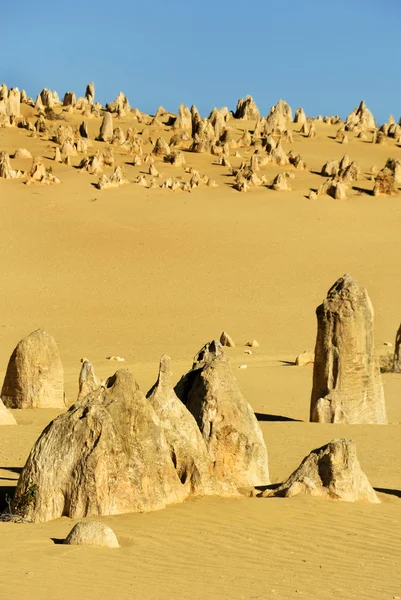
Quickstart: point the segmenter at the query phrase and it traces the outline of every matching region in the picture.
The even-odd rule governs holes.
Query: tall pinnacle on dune
[[[358,424],[383,424],[387,422],[384,394],[379,370],[374,351],[374,337],[373,333],[374,313],[370,299],[366,290],[362,288],[353,276],[345,273],[330,289],[325,300],[316,310],[318,326],[316,344],[310,414],[310,420],[314,422]]]

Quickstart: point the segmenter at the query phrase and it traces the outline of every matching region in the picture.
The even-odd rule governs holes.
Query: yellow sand
[[[0,598],[94,599],[104,597],[175,600],[296,598],[313,599],[390,599],[401,595],[400,556],[401,481],[401,376],[384,376],[389,426],[333,426],[308,423],[312,368],[290,366],[297,353],[314,347],[316,325],[314,312],[332,283],[345,272],[353,273],[368,290],[376,312],[376,345],[382,352],[384,340],[392,342],[401,318],[400,252],[401,198],[379,198],[351,189],[346,202],[320,196],[317,201],[306,199],[310,188],[316,188],[325,180],[315,172],[295,172],[292,192],[277,193],[261,187],[242,195],[231,188],[233,177],[209,155],[185,153],[187,164],[215,179],[219,188],[200,187],[188,193],[129,185],[101,192],[92,185],[98,178],[75,170],[82,156],[72,158],[72,167],[52,162],[55,144],[16,128],[0,129],[0,150],[29,149],[34,156],[42,156],[62,183],[51,187],[26,186],[20,181],[0,181],[1,224],[0,379],[4,376],[9,356],[19,339],[40,326],[54,334],[63,357],[68,403],[75,401],[81,356],[91,359],[99,376],[106,377],[122,366],[132,369],[145,392],[155,380],[161,353],[172,355],[176,380],[189,367],[194,353],[205,343],[227,329],[238,345],[229,353],[244,394],[260,417],[268,449],[272,482],[283,481],[310,450],[340,436],[355,438],[360,461],[383,504],[379,505],[344,504],[301,497],[290,499],[199,499],[152,513],[103,518],[115,531],[122,545],[118,550],[65,547],[53,542],[65,537],[74,523],[65,518],[41,525],[0,524]],[[310,170],[318,172],[326,160],[348,154],[360,163],[363,172],[357,187],[372,191],[369,170],[401,152],[392,139],[383,147],[367,143],[350,134],[348,146],[332,140],[338,127],[317,123],[317,139],[306,139],[294,126],[294,142],[283,146],[300,152]],[[34,441],[57,411],[13,411],[20,426],[0,428],[0,485],[12,488]],[[115,156],[130,181],[149,166],[134,167],[126,150],[114,147]],[[183,171],[156,160],[156,167],[165,176],[187,176]],[[262,169],[270,182],[278,172],[293,169],[268,165]],[[256,338],[260,344],[251,356],[244,353],[246,340]],[[99,131],[100,119],[89,120],[91,139]],[[28,170],[31,160],[11,160],[13,167]],[[241,157],[229,159],[234,167],[252,154],[240,148]],[[143,137],[163,135],[168,140],[173,133],[157,128]],[[111,354],[126,358],[124,363],[112,363],[104,359]],[[128,117],[114,123],[125,128],[136,124]],[[82,115],[66,116],[75,126],[82,121]],[[231,121],[238,130],[255,124]],[[34,121],[34,110],[25,108],[25,113]],[[95,150],[106,145],[94,142]]]

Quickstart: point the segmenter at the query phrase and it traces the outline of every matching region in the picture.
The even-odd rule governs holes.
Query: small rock
[[[73,545],[84,545],[99,546],[113,548],[118,548],[119,544],[116,536],[113,530],[104,524],[98,521],[88,522],[81,521],[74,526],[64,541],[64,544]]]
[[[220,344],[221,342],[222,346],[231,347],[235,347],[235,343],[229,334],[225,331],[223,331],[220,337]]]
[[[310,351],[304,351],[296,357],[295,361],[295,365],[298,366],[303,366],[314,363],[314,352]]]
[[[258,341],[254,339],[255,340],[249,341],[244,345],[251,347],[259,347],[259,345]]]
[[[244,353],[250,355],[252,355],[252,351],[250,349],[246,349]]]
[[[247,364],[243,364],[239,366],[239,369],[247,369]]]
[[[385,346],[392,347],[393,344],[390,342],[385,341],[384,344]]]
[[[125,361],[125,359],[121,357],[117,356],[110,356],[106,357],[107,360],[111,360],[119,362],[121,362]]]

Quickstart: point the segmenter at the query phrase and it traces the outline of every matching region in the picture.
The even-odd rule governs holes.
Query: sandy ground
[[[310,450],[340,436],[355,438],[360,461],[383,504],[377,505],[335,503],[308,498],[280,499],[200,499],[148,514],[102,518],[113,527],[122,544],[117,551],[57,545],[74,524],[68,518],[40,525],[1,524],[0,598],[97,598],[103,594],[142,599],[243,599],[290,598],[391,599],[401,595],[400,555],[401,483],[401,376],[384,375],[389,426],[337,426],[308,424],[312,369],[291,366],[298,352],[313,348],[316,333],[315,310],[332,283],[345,272],[353,273],[368,290],[376,312],[376,345],[381,352],[384,341],[393,342],[400,321],[399,234],[401,227],[401,198],[376,198],[367,193],[374,187],[367,174],[373,164],[381,168],[388,157],[400,157],[400,148],[391,140],[382,147],[350,137],[347,147],[333,140],[337,127],[317,123],[318,138],[309,140],[294,130],[294,141],[283,146],[301,153],[311,171],[295,172],[292,192],[275,192],[258,187],[243,195],[233,190],[227,168],[216,165],[213,156],[186,153],[187,164],[212,177],[220,186],[214,189],[201,187],[190,193],[148,190],[131,183],[115,190],[99,191],[92,185],[98,178],[76,172],[81,157],[72,157],[72,167],[52,162],[55,144],[17,129],[0,129],[0,151],[24,147],[41,156],[63,183],[55,187],[26,186],[20,181],[0,181],[1,296],[0,301],[0,379],[4,376],[10,354],[19,339],[40,326],[54,334],[64,361],[67,400],[71,403],[76,399],[80,357],[91,358],[100,377],[112,374],[120,366],[104,359],[110,354],[122,356],[145,392],[156,379],[159,356],[166,351],[172,358],[176,380],[190,365],[192,356],[205,343],[227,329],[238,345],[228,352],[244,393],[258,415],[268,448],[272,482],[283,481]],[[11,493],[32,444],[57,411],[13,411],[20,426],[0,428],[0,494]],[[340,158],[346,152],[362,166],[361,180],[345,202],[322,197],[315,201],[307,199],[310,188],[316,188],[325,180],[317,173],[328,158]],[[132,157],[118,147],[114,153],[130,181],[149,167],[132,167]],[[156,167],[166,176],[184,173],[157,160]],[[260,345],[251,356],[244,354],[246,340],[256,338]],[[289,168],[263,167],[268,180]],[[15,168],[29,169],[31,160],[11,160]],[[92,140],[99,129],[99,118],[89,122]],[[161,129],[152,135],[169,138],[172,134]],[[83,117],[75,115],[66,117],[77,125]],[[118,124],[125,129],[132,124],[128,117]],[[253,123],[231,122],[239,130]],[[250,153],[240,149],[241,156],[249,159]],[[234,167],[243,159],[232,157]],[[106,146],[94,141],[95,149]]]

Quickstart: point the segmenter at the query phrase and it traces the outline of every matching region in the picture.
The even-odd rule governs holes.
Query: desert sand
[[[253,187],[245,194],[234,191],[228,168],[218,164],[215,156],[184,151],[186,163],[219,184],[214,188],[201,186],[190,193],[159,188],[149,189],[132,183],[140,174],[149,172],[149,163],[135,166],[125,148],[114,146],[115,165],[121,165],[129,183],[113,189],[97,190],[98,177],[76,170],[84,155],[72,156],[70,166],[53,161],[56,143],[14,127],[0,128],[0,149],[12,155],[17,148],[27,148],[33,157],[41,156],[61,183],[53,186],[25,185],[21,179],[0,180],[1,223],[0,378],[4,377],[11,352],[21,338],[40,327],[55,336],[64,366],[67,405],[77,400],[80,358],[89,357],[101,379],[112,375],[120,365],[105,358],[112,355],[123,357],[145,393],[156,380],[161,353],[171,355],[175,381],[190,368],[193,355],[203,344],[227,330],[237,345],[226,350],[243,393],[258,417],[268,450],[271,483],[283,482],[309,452],[336,437],[354,438],[361,464],[382,504],[351,504],[301,496],[294,498],[197,498],[156,512],[98,518],[116,532],[121,548],[113,549],[58,545],[75,523],[67,517],[41,524],[0,523],[2,560],[0,598],[94,598],[113,593],[121,598],[170,599],[176,598],[241,600],[251,598],[389,599],[401,597],[399,526],[401,518],[400,409],[401,377],[397,374],[383,374],[388,425],[334,425],[308,422],[313,366],[294,367],[296,354],[315,348],[316,310],[332,284],[344,273],[352,273],[367,288],[375,310],[375,340],[378,353],[387,352],[400,323],[399,234],[401,223],[400,196],[372,196],[371,165],[383,168],[388,158],[399,158],[401,149],[394,139],[386,138],[386,145],[374,144],[349,131],[346,146],[335,139],[339,126],[315,121],[316,138],[303,135],[298,124],[292,123],[293,141],[283,142],[284,151],[295,150],[307,164],[307,171],[295,171],[290,191],[277,192],[263,186]],[[19,426],[0,427],[0,496],[12,493],[33,443],[50,420],[63,411],[52,409],[11,410]],[[351,186],[344,201],[323,195],[311,200],[308,193],[326,181],[319,173],[328,159],[339,159],[346,153],[361,166],[360,179]],[[115,127],[145,129],[144,153],[154,146],[145,137],[171,139],[171,126],[138,124],[130,112],[113,122]],[[185,172],[160,159],[154,163],[163,180]],[[89,137],[97,151],[107,145],[96,141],[102,118],[88,118]],[[260,168],[268,182],[292,167],[269,164]],[[238,139],[256,121],[229,119]],[[64,112],[61,123],[79,127],[83,114]],[[253,149],[239,148],[240,157],[229,156],[233,168],[252,156]],[[33,159],[10,159],[14,169],[29,171]],[[34,123],[38,110],[21,104],[21,113]],[[260,346],[245,355],[246,341],[256,338]]]

